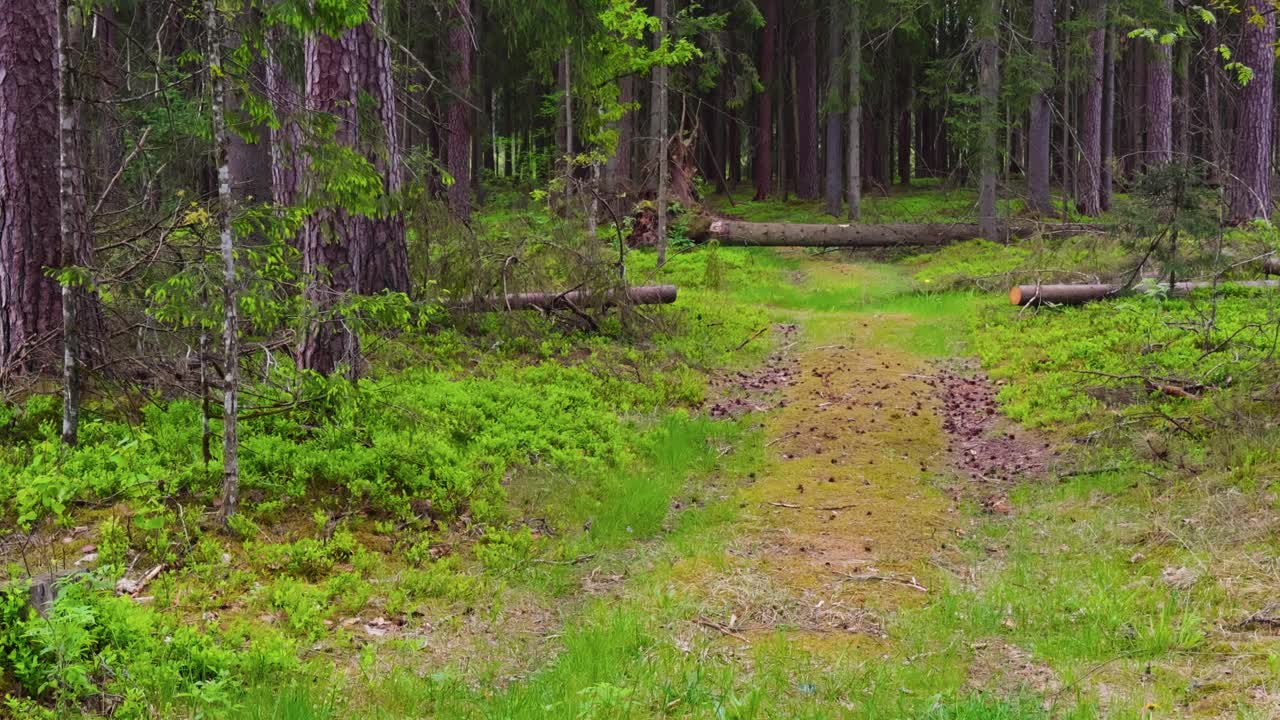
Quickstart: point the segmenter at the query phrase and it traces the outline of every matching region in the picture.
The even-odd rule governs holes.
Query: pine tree
[[[1273,103],[1274,47],[1276,40],[1275,12],[1267,0],[1247,0],[1243,12],[1245,23],[1239,61],[1252,70],[1252,77],[1242,89],[1230,180],[1227,219],[1228,223],[1237,224],[1256,218],[1268,218],[1271,210],[1270,161]]]
[[[45,268],[63,266],[59,221],[59,143],[58,92],[50,91],[58,86],[57,0],[7,0],[0,4],[0,372],[44,364],[49,354],[46,343],[56,338],[62,324],[61,293],[57,282],[46,275]]]

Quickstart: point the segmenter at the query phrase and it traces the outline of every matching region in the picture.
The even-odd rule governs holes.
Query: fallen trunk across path
[[[941,223],[829,224],[753,223],[700,216],[690,226],[689,237],[696,241],[717,240],[721,246],[815,247],[889,247],[903,245],[943,245],[981,237],[978,225],[969,223]],[[1067,223],[1016,223],[1003,226],[1004,239],[1027,237],[1037,234],[1055,237],[1104,232],[1107,226],[1095,224]]]
[[[1263,263],[1262,269],[1264,274],[1273,275],[1280,275],[1280,258],[1273,257],[1271,258],[1267,258]]]
[[[628,288],[624,294],[616,290],[601,292],[589,290],[575,290],[567,292],[531,292],[492,296],[455,306],[459,309],[482,311],[572,309],[587,307],[612,306],[620,304],[641,305],[670,304],[677,300],[678,287],[673,285],[639,286]]]
[[[1008,294],[1012,305],[1050,304],[1075,305],[1132,293],[1136,288],[1128,288],[1120,284],[1052,284],[1014,286]],[[1215,283],[1210,281],[1176,283],[1167,291],[1171,295],[1185,295],[1196,290],[1216,287]],[[1280,288],[1280,281],[1246,281],[1248,282],[1216,283],[1217,287]]]

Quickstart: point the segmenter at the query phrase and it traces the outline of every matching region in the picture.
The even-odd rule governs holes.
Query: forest
[[[0,719],[247,720],[611,718],[1033,720],[1280,717],[1280,282],[1280,237],[1272,188],[1280,179],[1276,0],[340,0],[0,0]]]

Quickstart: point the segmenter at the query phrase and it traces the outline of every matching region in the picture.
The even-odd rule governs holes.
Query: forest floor
[[[1085,273],[1120,256],[1120,250],[1086,239],[1050,246],[971,243],[919,256],[703,248],[678,251],[659,274],[649,253],[634,253],[633,279],[679,283],[682,330],[654,342],[703,359],[693,380],[645,356],[608,354],[591,372],[635,377],[552,404],[626,416],[624,461],[593,470],[590,453],[613,452],[609,427],[570,464],[512,467],[503,477],[507,523],[479,532],[465,519],[442,531],[338,512],[312,496],[288,508],[251,492],[246,508],[258,535],[241,541],[207,534],[136,596],[150,623],[177,622],[236,650],[241,695],[217,696],[218,681],[198,684],[201,695],[146,695],[150,716],[315,720],[334,718],[930,718],[935,720],[1051,718],[1268,718],[1280,715],[1280,562],[1279,430],[1247,400],[1230,395],[1231,377],[1242,378],[1250,348],[1240,347],[1233,364],[1197,375],[1221,392],[1187,400],[1077,374],[1082,368],[1122,377],[1131,372],[1187,375],[1198,358],[1179,323],[1204,314],[1196,301],[1137,300],[1038,314],[1009,308],[1001,291],[1018,268],[1062,267]],[[0,542],[4,560],[44,551],[70,567],[106,551],[112,523],[135,512],[101,505]],[[912,207],[961,213],[972,198],[908,193],[869,205],[873,214],[914,219]],[[509,380],[504,370],[462,368],[441,418],[473,412],[466,399]],[[495,417],[518,416],[529,391],[552,395],[577,375],[516,376]],[[1223,299],[1214,332],[1234,339],[1262,318],[1257,295]],[[182,518],[150,530],[134,517],[129,578],[151,566],[149,538],[185,534]],[[725,210],[755,220],[823,220],[811,205],[766,203]],[[683,410],[623,409],[647,385],[673,385]],[[582,357],[614,350],[576,346],[547,363],[555,374]],[[184,651],[215,667],[216,652],[173,631]],[[563,417],[583,436],[606,417]],[[386,387],[416,388],[414,376],[389,376]],[[1265,371],[1255,369],[1250,394],[1268,386]],[[16,717],[40,717],[31,707],[12,705]],[[432,393],[456,380],[431,375]]]

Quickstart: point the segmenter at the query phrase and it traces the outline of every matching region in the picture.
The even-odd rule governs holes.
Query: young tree
[[[842,26],[843,15],[841,2],[834,0],[829,3],[828,32],[828,56],[830,72],[826,114],[825,158],[826,162],[826,212],[834,217],[838,217],[841,211],[843,186],[842,117],[840,110],[844,93],[842,91],[845,79],[839,70],[844,30]]]
[[[1031,99],[1029,132],[1028,137],[1028,173],[1029,205],[1032,210],[1044,214],[1049,214],[1053,212],[1049,183],[1051,132],[1051,111],[1049,90],[1052,86],[1052,47],[1054,38],[1053,19],[1053,0],[1033,0],[1032,13],[1032,39],[1035,56],[1038,62],[1039,84]]]
[[[59,124],[57,101],[58,53],[57,0],[6,0],[0,4],[0,372],[38,364],[32,353],[40,343],[55,339],[62,322],[59,283],[45,273],[47,268],[62,267],[63,261],[59,236]]]
[[[454,181],[448,192],[450,207],[454,215],[464,222],[469,223],[471,211],[471,160],[472,122],[471,101],[472,15],[471,0],[452,0],[450,25],[448,35],[451,58],[450,75],[451,96],[448,114],[448,169]]]
[[[796,143],[796,192],[799,199],[812,200],[819,198],[818,135],[817,41],[816,8],[812,3],[806,3],[798,8],[801,15],[798,21],[795,58],[796,82]]]
[[[1088,33],[1088,55],[1086,61],[1086,93],[1081,115],[1079,167],[1077,173],[1077,208],[1085,216],[1097,216],[1101,211],[1100,191],[1101,187],[1102,140],[1105,33],[1104,23],[1106,10],[1105,0],[1093,0],[1087,12],[1090,25]]]
[[[72,11],[71,0],[57,0],[58,82],[59,185],[61,256],[66,265],[86,266],[90,249],[85,210],[83,167],[80,149],[80,101],[76,93],[76,74],[71,65]],[[88,299],[78,283],[69,277],[62,280],[61,301],[63,340],[63,407],[61,437],[64,444],[71,446],[77,443],[81,387],[81,335],[78,319]]]
[[[225,115],[227,103],[227,86],[222,58],[223,30],[216,0],[205,0],[205,20],[207,39],[206,62],[210,79],[210,101],[215,164],[218,180],[218,200],[214,217],[219,234],[221,255],[223,263],[223,359],[223,481],[219,520],[225,526],[237,511],[239,498],[238,432],[239,335],[237,279],[234,241],[231,216],[234,202],[231,169],[228,154],[230,142]]]
[[[860,219],[861,202],[862,166],[861,150],[862,136],[862,82],[861,73],[862,37],[862,12],[860,0],[856,0],[850,4],[849,83],[847,197],[849,221],[856,221]]]
[[[762,90],[757,97],[757,116],[753,168],[756,201],[767,200],[772,188],[773,123],[771,94],[774,82],[775,52],[774,43],[779,19],[778,0],[761,0],[765,23],[761,31],[760,53],[758,63]]]
[[[1276,40],[1275,10],[1267,0],[1247,0],[1243,10],[1245,22],[1239,61],[1252,70],[1252,76],[1242,89],[1230,180],[1227,219],[1228,223],[1237,224],[1257,218],[1268,218],[1271,210],[1270,161],[1273,103],[1274,47]]]

